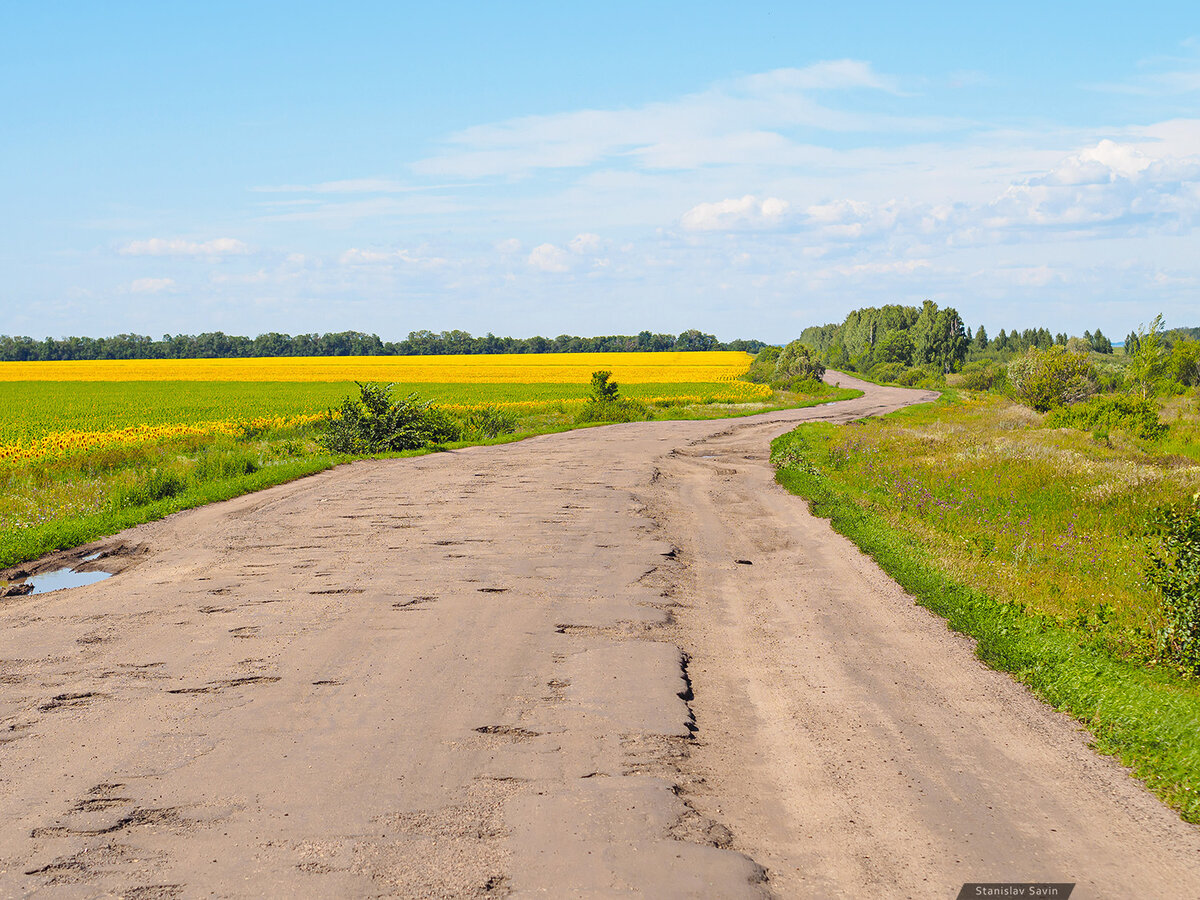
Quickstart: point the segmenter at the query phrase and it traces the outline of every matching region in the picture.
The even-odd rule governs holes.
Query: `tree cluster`
[[[801,333],[799,340],[811,348],[818,357],[834,368],[866,372],[881,366],[903,368],[916,366],[944,372],[958,371],[966,359],[971,342],[969,329],[953,307],[941,308],[927,299],[920,308],[896,305],[853,310],[842,323],[811,327]]]

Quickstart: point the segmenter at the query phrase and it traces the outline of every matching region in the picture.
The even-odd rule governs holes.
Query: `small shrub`
[[[985,391],[991,390],[996,381],[999,370],[989,362],[983,361],[969,363],[962,371],[961,385],[968,390]]]
[[[915,387],[925,377],[925,373],[919,368],[909,368],[900,372],[894,380],[897,384],[907,387]]]
[[[576,423],[616,423],[648,420],[651,416],[650,410],[645,404],[630,398],[620,398],[610,401],[601,401],[591,400],[581,409],[576,418]]]
[[[457,423],[443,410],[432,405],[431,401],[419,401],[414,393],[396,402],[391,399],[392,384],[356,383],[360,391],[360,398],[346,397],[338,410],[329,410],[320,424],[319,442],[331,452],[357,455],[410,450],[458,439],[460,432]]]
[[[1056,407],[1083,401],[1096,392],[1096,378],[1090,361],[1085,354],[1071,352],[1058,345],[1042,350],[1031,348],[1023,355],[1012,360],[1007,369],[1008,379],[1018,400],[1041,413]]]
[[[497,406],[489,405],[468,411],[462,421],[462,434],[463,438],[486,439],[491,439],[503,434],[513,433],[516,426],[516,416],[511,412],[504,410]]]
[[[1144,439],[1151,440],[1160,437],[1168,431],[1168,426],[1159,420],[1156,406],[1151,401],[1125,396],[1096,398],[1071,407],[1061,407],[1050,412],[1044,423],[1050,427],[1070,427],[1085,431],[1102,432],[1106,442],[1110,430],[1118,429]]]
[[[1149,530],[1152,541],[1147,579],[1159,590],[1161,601],[1160,607],[1164,623],[1158,634],[1158,649],[1162,656],[1194,672],[1200,673],[1200,493],[1194,495],[1189,506],[1159,509],[1151,518]]]
[[[936,366],[917,366],[905,370],[895,379],[895,383],[907,387],[916,387],[935,390],[945,388],[945,376]]]
[[[764,347],[755,357],[743,378],[752,383],[767,384],[774,378],[775,374],[776,363],[781,353],[781,348],[775,347]]]
[[[131,484],[118,487],[109,502],[114,509],[121,510],[142,506],[181,494],[187,488],[187,482],[182,476],[172,471],[155,469],[142,474]]]
[[[591,398],[576,416],[576,423],[616,423],[647,420],[651,416],[649,408],[644,404],[636,400],[618,397],[618,384],[610,380],[612,372],[602,370],[592,373],[591,390]]]
[[[591,397],[594,402],[611,402],[618,399],[618,383],[611,380],[612,372],[605,370],[601,370],[592,373],[591,380]]]
[[[829,388],[824,382],[816,378],[801,376],[796,376],[788,385],[788,390],[794,393],[810,395],[825,393]]]

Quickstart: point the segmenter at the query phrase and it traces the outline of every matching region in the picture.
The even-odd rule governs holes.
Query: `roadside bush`
[[[461,430],[451,417],[428,401],[421,402],[414,394],[395,402],[391,398],[392,384],[356,383],[360,391],[360,398],[346,397],[338,410],[329,410],[319,424],[321,431],[318,441],[331,452],[357,455],[417,449],[433,444],[456,440]]]
[[[776,363],[781,353],[781,348],[775,347],[765,347],[756,355],[744,377],[744,379],[752,383],[767,384],[774,378]]]
[[[1057,345],[1043,350],[1032,348],[1010,362],[1007,370],[1008,378],[1018,401],[1040,412],[1045,412],[1055,407],[1083,401],[1096,392],[1096,378],[1090,361],[1084,354],[1071,352]]]
[[[611,381],[611,372],[604,370],[593,372],[591,383],[591,397],[577,415],[576,419],[577,423],[615,423],[648,420],[651,416],[650,410],[645,404],[633,399],[619,397],[618,383]]]
[[[825,365],[813,356],[812,351],[798,339],[786,345],[780,353],[776,361],[775,371],[772,382],[786,383],[798,378],[821,380],[824,376],[826,369]]]
[[[1119,429],[1143,439],[1156,439],[1167,432],[1168,426],[1159,420],[1157,408],[1153,402],[1126,396],[1096,398],[1070,407],[1061,407],[1051,411],[1044,423],[1050,427],[1069,427],[1081,430],[1105,433],[1112,429]]]
[[[1200,673],[1200,493],[1193,496],[1189,506],[1159,509],[1151,518],[1149,531],[1152,541],[1147,577],[1160,593],[1161,603],[1160,607],[1164,623],[1158,634],[1158,648],[1162,656],[1196,673]]]
[[[516,426],[516,415],[491,404],[480,408],[470,410],[462,419],[461,433],[463,438],[486,439],[494,438],[502,434],[512,433]]]
[[[936,390],[945,387],[945,378],[941,371],[931,366],[922,366],[909,368],[901,372],[894,380],[897,385],[908,387],[917,387]]]
[[[590,391],[592,400],[596,402],[609,402],[617,400],[619,387],[618,383],[611,380],[612,372],[605,370],[600,370],[592,373]]]
[[[790,391],[797,394],[804,394],[808,395],[819,394],[830,389],[822,380],[799,376],[792,379],[787,388]]]
[[[577,423],[616,423],[648,420],[651,416],[649,408],[639,401],[629,398],[620,398],[610,401],[599,401],[591,400],[581,409],[576,418]]]
[[[905,370],[905,364],[898,362],[879,363],[872,368],[868,374],[873,380],[885,383],[896,382]]]
[[[1096,379],[1098,393],[1114,393],[1126,390],[1128,386],[1126,379],[1123,364],[1104,362],[1097,363],[1093,362],[1093,369]]]
[[[988,361],[976,361],[966,365],[962,371],[961,386],[967,389],[978,391],[987,391],[992,389],[996,381],[997,376],[1000,370]]]

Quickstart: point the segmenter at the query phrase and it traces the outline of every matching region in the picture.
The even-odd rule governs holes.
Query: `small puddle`
[[[34,585],[30,595],[43,593],[92,584],[111,577],[111,573],[99,571],[78,572],[69,568],[59,570],[31,576],[25,579],[23,583]]]

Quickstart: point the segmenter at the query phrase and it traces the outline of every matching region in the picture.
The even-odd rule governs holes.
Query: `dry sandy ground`
[[[982,668],[970,649],[771,479],[767,442],[801,419],[849,420],[923,399],[918,392],[865,386],[867,397],[839,405],[736,420],[619,425],[407,460],[364,462],[132,530],[82,550],[138,548],[102,561],[124,572],[95,585],[0,604],[0,896],[101,897],[594,897],[954,897],[963,881],[1078,881],[1075,897],[1182,897],[1200,894],[1200,837],[1111,762],[1089,751],[1084,735],[1004,676]]]

